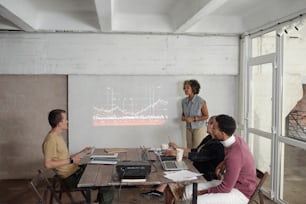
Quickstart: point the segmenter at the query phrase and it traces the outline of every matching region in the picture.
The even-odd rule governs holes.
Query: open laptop
[[[86,164],[90,162],[91,158],[91,157],[93,154],[95,150],[95,147],[92,147],[91,152],[86,154],[81,153],[84,154],[81,156],[83,156],[79,164],[80,165]]]
[[[175,160],[169,160],[169,158],[168,158],[165,160],[163,160],[163,156],[159,155],[158,156],[158,157],[164,170],[168,171],[183,170],[188,169],[188,168],[184,161],[178,162]]]

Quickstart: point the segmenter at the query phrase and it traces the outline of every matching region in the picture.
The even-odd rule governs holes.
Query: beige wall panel
[[[37,169],[43,167],[43,158],[41,145],[45,136],[50,128],[48,122],[47,115],[51,109],[58,108],[67,109],[67,76],[59,75],[8,75],[0,75],[0,165],[0,179],[6,179],[29,178],[33,176]]]

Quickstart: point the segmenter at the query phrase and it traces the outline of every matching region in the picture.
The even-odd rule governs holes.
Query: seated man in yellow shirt
[[[76,188],[79,181],[82,175],[86,165],[80,166],[78,165],[84,154],[91,152],[91,148],[89,147],[84,148],[83,150],[75,154],[70,155],[68,151],[67,145],[61,133],[68,129],[68,123],[66,111],[59,109],[55,109],[50,112],[48,118],[51,129],[45,138],[43,144],[44,164],[47,169],[55,169],[60,176],[62,177],[64,182],[68,188]],[[100,187],[97,200],[100,203],[111,204],[113,200],[113,189],[109,187]]]

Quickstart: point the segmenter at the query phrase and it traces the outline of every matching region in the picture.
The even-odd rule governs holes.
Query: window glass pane
[[[300,204],[305,204],[305,197],[306,175],[306,159],[305,161],[306,150],[301,149],[290,145],[285,145],[284,152],[284,173],[281,179],[284,182],[281,182],[282,193],[280,197],[289,203]]]
[[[271,140],[252,133],[250,134],[249,135],[249,143],[251,146],[251,150],[254,156],[256,164],[256,168],[257,168],[264,172],[267,171],[270,175],[271,157]],[[271,189],[271,176],[269,175],[264,184],[264,186],[266,190]]]
[[[252,39],[252,57],[273,53],[276,51],[276,45],[275,47],[276,42],[275,37],[275,31],[268,33],[261,36]]]
[[[283,93],[283,124],[282,135],[285,136],[304,141],[306,141],[306,63],[305,59],[306,41],[306,25],[304,28],[298,31],[294,30],[290,31],[288,35],[284,35],[284,56]]]
[[[272,112],[272,64],[262,64],[264,65],[253,66],[251,69],[251,89],[249,104],[250,111],[249,127],[258,129],[267,132],[271,132]]]

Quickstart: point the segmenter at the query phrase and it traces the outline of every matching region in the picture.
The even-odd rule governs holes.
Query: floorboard
[[[32,189],[29,185],[29,180],[0,180],[0,204],[36,204],[37,199]],[[145,192],[152,189],[150,187],[146,187],[141,187],[117,188],[115,190],[115,195],[114,204],[155,204],[164,203],[164,199],[160,199],[144,197],[141,194],[141,192]],[[73,193],[75,200],[80,201],[85,200],[80,193]],[[65,194],[63,197],[63,204],[69,204],[69,199]],[[95,200],[97,192],[93,190],[92,194],[92,198]],[[265,200],[265,204],[273,204],[273,202],[269,200]]]

